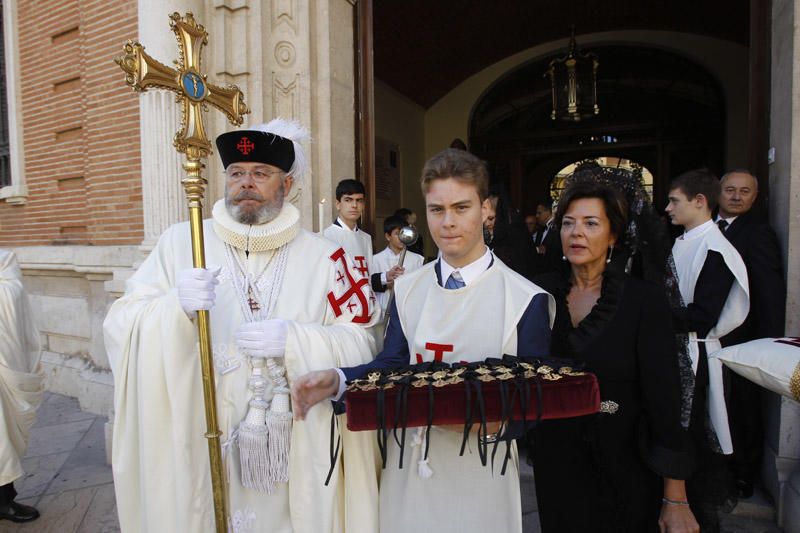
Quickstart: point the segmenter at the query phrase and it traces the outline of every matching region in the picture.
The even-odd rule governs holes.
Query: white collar
[[[737,216],[728,217],[723,219],[727,222],[728,225],[732,224],[735,219],[738,218],[738,214]],[[724,218],[718,214],[714,222],[718,222]]]
[[[700,237],[712,228],[716,226],[713,220],[710,219],[705,222],[688,231],[684,232],[682,236],[682,240],[689,240]]]
[[[232,218],[227,209],[224,199],[220,199],[214,205],[212,211],[213,224],[215,233],[225,242],[238,249],[258,252],[276,249],[294,239],[300,228],[300,212],[290,201],[285,200],[282,209],[276,218],[266,224],[252,225],[242,224]]]
[[[359,229],[357,223],[354,228],[354,229],[351,230],[345,222],[339,217],[337,217],[337,224],[343,229],[355,233],[359,232]]]
[[[459,268],[454,268],[446,262],[440,254],[439,260],[440,264],[440,271],[442,283],[445,283],[446,281],[454,271],[458,271],[463,281],[467,286],[486,270],[492,262],[493,255],[487,246],[484,254],[479,258],[466,266]]]

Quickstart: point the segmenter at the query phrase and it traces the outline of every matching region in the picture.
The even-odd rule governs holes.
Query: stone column
[[[787,287],[787,315],[786,334],[800,337],[800,218],[796,215],[800,210],[800,31],[795,25],[800,13],[800,4],[792,0],[772,0],[772,43],[770,144],[775,150],[775,161],[770,167],[770,220],[778,234],[785,260]],[[800,531],[800,422],[800,404],[789,399],[771,395],[767,408],[767,444],[765,448],[764,480],[776,503],[779,524],[786,531]]]
[[[355,172],[354,119],[353,4],[347,0],[208,0],[211,4],[214,34],[209,44],[213,51],[209,68],[217,82],[235,83],[243,89],[247,103],[252,111],[245,123],[253,125],[279,117],[296,119],[311,130],[312,142],[305,146],[311,163],[312,173],[300,186],[300,194],[290,198],[300,210],[303,226],[308,230],[318,229],[320,224],[315,207],[322,198],[326,198],[324,222],[332,220],[331,199],[336,183],[342,178],[353,177]],[[209,130],[217,133],[232,129],[222,116],[211,116]],[[222,170],[217,160],[213,157],[209,164],[211,177],[220,176]],[[222,185],[218,179],[214,185],[217,196],[221,195]]]
[[[182,167],[183,155],[176,152],[172,144],[173,137],[179,128],[180,111],[173,94],[167,91],[151,90],[140,96],[140,128],[144,238],[141,247],[145,254],[152,249],[161,233],[170,225],[189,218],[184,193],[180,182],[184,175]],[[203,2],[199,0],[140,0],[138,4],[139,30],[139,40],[151,56],[165,64],[172,66],[172,62],[178,57],[177,41],[169,27],[169,14],[175,11],[183,14],[191,10],[199,22],[203,24]]]

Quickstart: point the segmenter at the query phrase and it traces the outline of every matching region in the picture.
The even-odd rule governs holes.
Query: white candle
[[[319,224],[319,232],[322,233],[325,228],[325,212],[324,205],[327,200],[323,198],[318,204]]]

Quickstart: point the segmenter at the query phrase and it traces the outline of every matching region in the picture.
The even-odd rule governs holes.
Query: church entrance
[[[718,172],[724,171],[725,109],[721,87],[708,71],[691,60],[671,52],[642,46],[603,46],[589,49],[600,58],[597,84],[599,115],[579,122],[570,122],[551,119],[552,102],[549,79],[545,76],[550,58],[533,61],[514,70],[497,81],[476,104],[470,122],[469,148],[488,162],[494,185],[508,192],[515,207],[526,212],[533,212],[536,203],[557,193],[559,176],[575,161],[599,158],[603,165],[635,164],[647,168],[652,179],[652,192],[657,205],[664,205],[670,179],[683,171],[704,166]]]
[[[768,76],[762,76],[769,66],[769,13],[760,2],[710,2],[642,4],[628,0],[599,4],[591,2],[497,2],[444,0],[437,2],[360,2],[357,34],[359,155],[360,175],[370,190],[368,224],[379,229],[383,218],[402,205],[422,214],[424,210],[418,175],[426,159],[458,140],[488,162],[494,184],[507,192],[513,206],[521,212],[531,212],[537,202],[549,196],[559,171],[578,160],[601,158],[631,161],[652,173],[654,202],[662,208],[670,179],[685,170],[705,166],[718,174],[732,168],[751,168],[761,179],[760,189],[766,201],[769,98]],[[546,74],[550,60],[565,55],[572,25],[580,51],[595,53],[599,60],[597,87],[599,114],[579,123],[551,120],[551,86]]]

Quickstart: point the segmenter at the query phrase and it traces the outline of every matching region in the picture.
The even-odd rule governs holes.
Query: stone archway
[[[630,45],[604,45],[591,48],[601,59],[598,75],[599,116],[579,123],[556,122],[550,119],[551,101],[549,81],[543,77],[550,58],[541,58],[523,65],[498,80],[475,105],[470,120],[470,149],[488,161],[494,179],[509,191],[516,207],[527,211],[548,194],[550,181],[557,171],[575,160],[605,156],[635,160],[652,170],[654,177],[654,199],[660,204],[669,180],[678,173],[699,166],[706,166],[718,172],[724,169],[726,108],[723,90],[718,81],[702,66],[679,54],[654,47]]]

